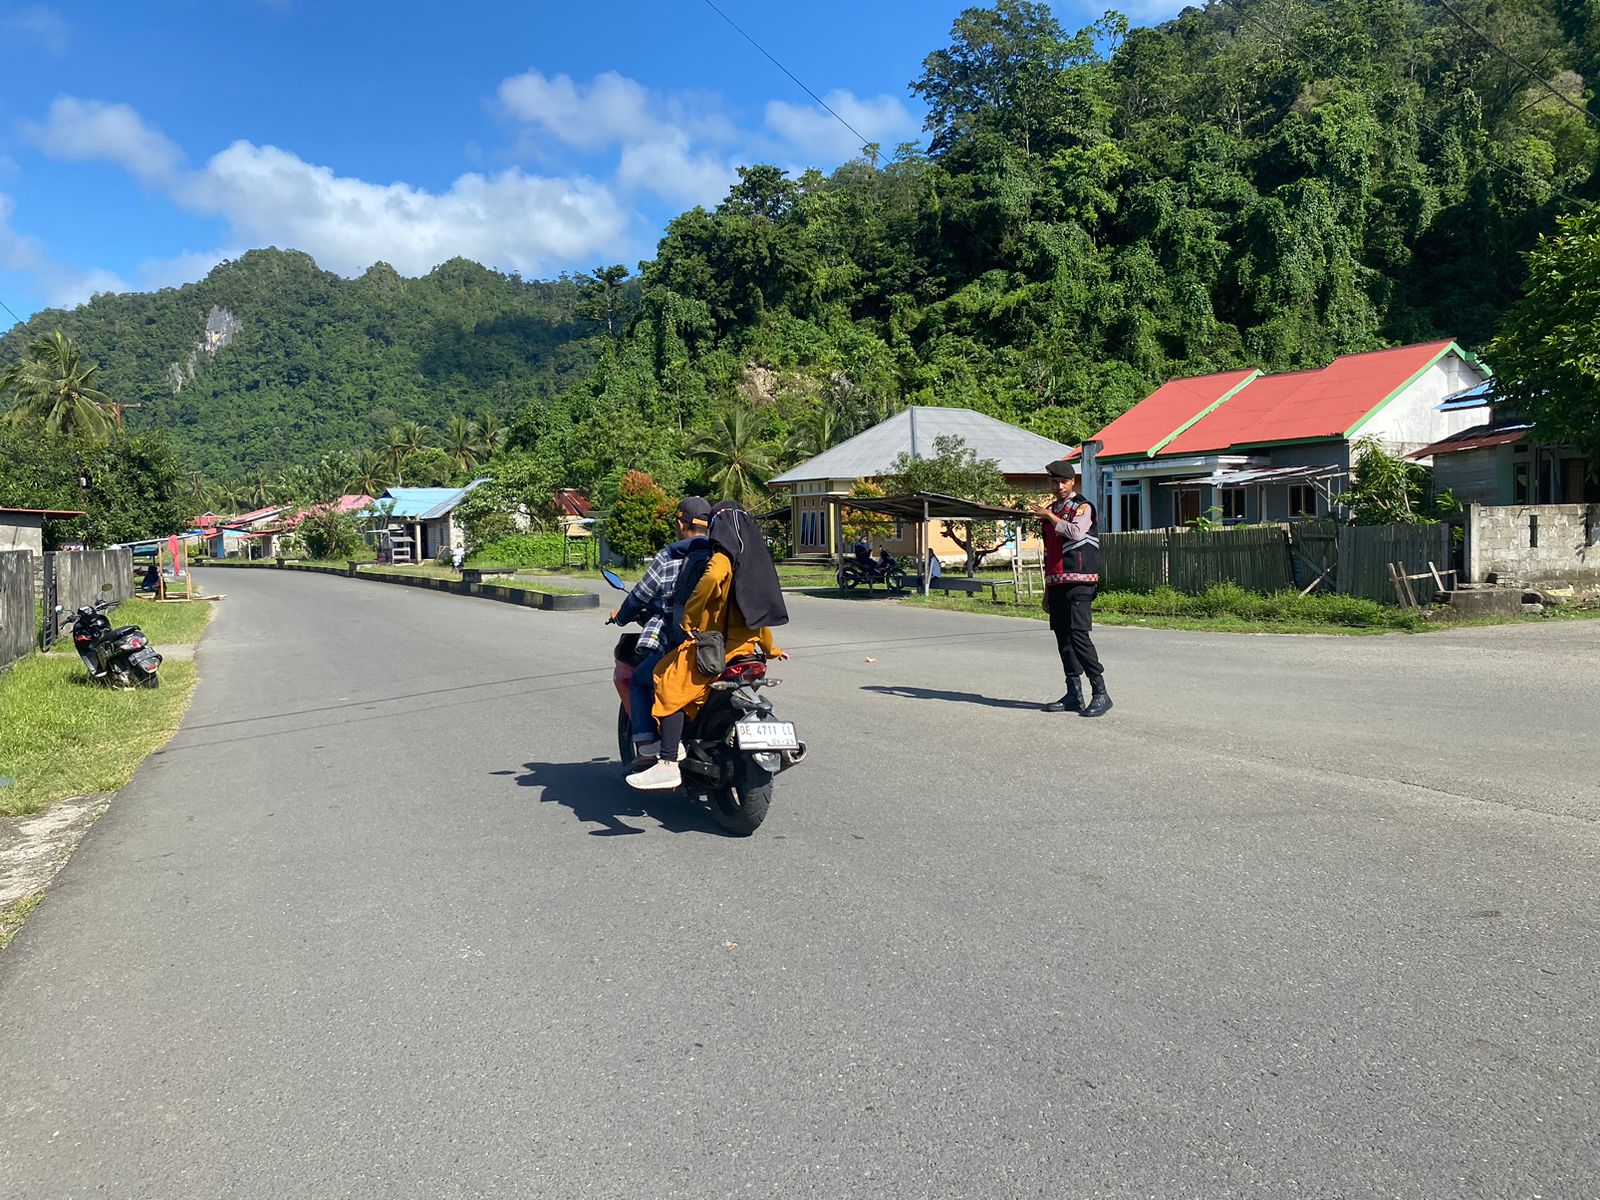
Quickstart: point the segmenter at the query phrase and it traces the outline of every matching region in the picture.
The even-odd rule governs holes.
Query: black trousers
[[[1047,586],[1045,597],[1050,626],[1055,635],[1066,678],[1070,681],[1085,673],[1094,679],[1104,673],[1091,637],[1092,623],[1092,605],[1098,585],[1086,583]]]

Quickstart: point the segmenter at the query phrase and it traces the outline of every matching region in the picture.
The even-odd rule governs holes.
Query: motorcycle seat
[[[109,636],[119,639],[139,631],[139,627],[134,625],[122,627],[113,630]]]

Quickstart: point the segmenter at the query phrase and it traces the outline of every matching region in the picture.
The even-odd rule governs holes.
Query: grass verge
[[[4,950],[20,930],[27,918],[43,898],[45,892],[41,890],[4,906],[0,906],[0,951]]]
[[[1363,599],[1341,596],[1301,596],[1294,590],[1265,595],[1245,591],[1235,585],[1216,585],[1195,596],[1164,588],[1148,593],[1108,592],[1100,594],[1095,601],[1095,619],[1098,624],[1229,632],[1360,634],[1419,631],[1433,627],[1418,614]],[[903,603],[951,610],[1046,619],[1039,600],[1000,603],[971,595],[908,596]]]
[[[213,613],[213,604],[206,601],[163,601],[147,599],[132,599],[119,606],[108,615],[114,626],[133,624],[140,626],[158,651],[165,645],[193,644],[199,641]]]
[[[160,689],[121,691],[92,685],[78,659],[70,654],[35,655],[16,664],[0,680],[0,777],[12,778],[12,785],[0,789],[0,816],[14,816],[38,811],[55,801],[73,795],[115,790],[125,785],[144,758],[171,738],[188,706],[197,677],[193,662],[169,661],[160,668]]]

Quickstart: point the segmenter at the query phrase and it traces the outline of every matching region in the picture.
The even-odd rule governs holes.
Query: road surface
[[[771,817],[753,839],[727,838],[678,798],[629,793],[614,762],[608,631],[594,613],[558,614],[324,576],[241,570],[207,580],[228,594],[199,653],[202,681],[186,725],[113,804],[0,963],[0,1178],[9,1197],[493,1197],[1593,1197],[1600,1194],[1596,718],[1600,708],[1600,625],[1578,622],[1388,638],[1251,637],[1118,629],[1098,633],[1116,709],[1099,723],[1033,711],[1061,689],[1043,624],[870,603],[795,599],[778,706],[812,744],[811,759],[780,781]]]

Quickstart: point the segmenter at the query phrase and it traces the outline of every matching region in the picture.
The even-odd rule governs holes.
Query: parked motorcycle
[[[907,588],[914,569],[906,559],[884,561],[880,559],[863,560],[851,557],[842,559],[836,571],[836,581],[840,588],[847,590],[863,585],[870,589],[874,584],[882,583],[888,591],[901,591]]]
[[[716,822],[730,833],[748,836],[764,822],[771,801],[774,778],[803,760],[808,752],[793,723],[777,719],[768,694],[781,681],[767,677],[767,657],[757,654],[731,658],[719,678],[711,683],[711,694],[694,719],[686,723],[682,744],[685,755],[680,764],[686,790],[704,797]],[[624,634],[614,649],[613,681],[620,700],[617,727],[619,757],[625,765],[633,760],[633,747],[629,688],[637,655],[638,634]],[[602,571],[609,584],[624,591],[627,586],[610,571]]]
[[[127,689],[135,687],[154,689],[159,686],[158,668],[164,659],[150,645],[142,630],[136,624],[113,628],[105,615],[114,602],[103,600],[94,604],[81,607],[75,613],[72,630],[73,643],[92,680],[102,685]],[[65,610],[59,604],[55,610],[59,613]]]

